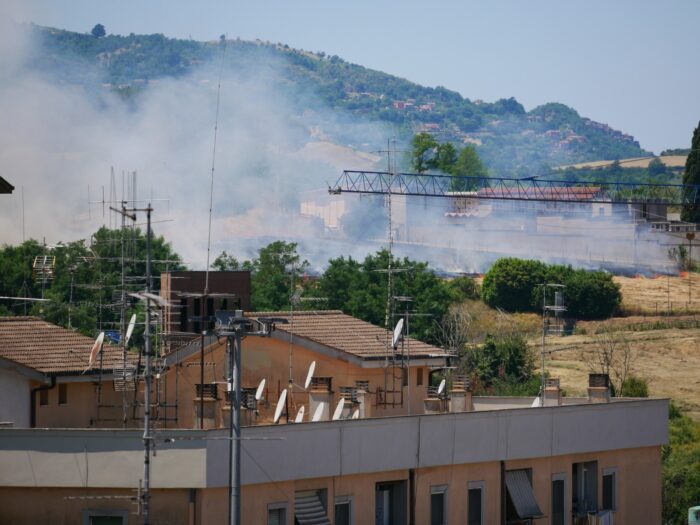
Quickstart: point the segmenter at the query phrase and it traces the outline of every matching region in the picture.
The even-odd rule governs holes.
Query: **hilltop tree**
[[[106,35],[106,31],[104,25],[100,24],[96,24],[92,29],[91,32],[92,36],[96,38],[100,38],[105,36]]]
[[[436,139],[431,135],[427,133],[419,133],[414,136],[411,142],[411,169],[418,173],[423,173],[435,167],[435,158],[437,155],[437,150],[439,145]]]
[[[683,178],[683,184],[692,185],[700,185],[700,122],[694,131],[691,145],[691,149],[686,160],[685,172]],[[695,199],[693,205],[689,206],[683,208],[682,217],[683,221],[700,222],[700,196],[694,195]]]
[[[470,145],[466,145],[460,152],[451,173],[457,177],[487,177],[488,173],[479,156],[474,147]],[[451,182],[450,191],[470,191],[476,189],[473,182],[456,179]]]

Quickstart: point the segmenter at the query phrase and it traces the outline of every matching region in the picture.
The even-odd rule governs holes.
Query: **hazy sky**
[[[431,86],[442,85],[472,99],[492,100],[514,96],[529,109],[546,102],[557,101],[573,106],[579,113],[634,135],[644,147],[657,153],[668,147],[688,147],[692,133],[700,118],[700,0],[635,1],[586,0],[582,1],[497,0],[476,2],[443,0],[438,2],[346,0],[247,1],[37,0],[23,2],[6,0],[11,5],[13,18],[87,33],[98,22],[105,25],[108,33],[161,33],[174,38],[214,39],[224,32],[229,36],[286,43],[293,47],[339,55],[347,60]]]

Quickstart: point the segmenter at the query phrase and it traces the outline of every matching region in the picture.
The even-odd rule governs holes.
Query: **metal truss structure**
[[[431,197],[470,197],[482,199],[579,202],[584,203],[627,203],[664,204],[678,206],[700,205],[700,185],[662,184],[648,184],[612,181],[585,181],[546,180],[530,177],[521,179],[493,177],[457,177],[446,175],[420,174],[345,170],[334,186],[329,188],[329,194],[353,193],[368,194],[386,194]]]

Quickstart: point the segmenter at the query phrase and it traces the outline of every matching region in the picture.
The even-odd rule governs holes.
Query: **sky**
[[[105,25],[108,33],[161,33],[171,37],[209,40],[225,33],[231,38],[258,39],[285,43],[292,47],[338,55],[346,60],[430,86],[441,85],[459,92],[465,97],[490,101],[513,96],[529,109],[553,100],[572,106],[581,114],[635,136],[644,148],[657,152],[670,147],[689,147],[692,132],[700,119],[700,30],[700,4],[697,0],[631,1],[588,0],[584,1],[502,0],[476,2],[444,0],[439,2],[356,0],[236,1],[126,0],[7,0],[15,19],[87,33],[97,22]]]

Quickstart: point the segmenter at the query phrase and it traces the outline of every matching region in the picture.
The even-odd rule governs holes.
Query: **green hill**
[[[573,109],[561,104],[549,103],[527,112],[513,97],[491,103],[468,99],[444,87],[424,87],[401,78],[346,62],[339,57],[293,49],[285,45],[258,41],[227,40],[225,56],[226,67],[242,71],[268,64],[275,73],[270,78],[292,94],[301,111],[322,103],[342,115],[350,115],[364,120],[391,124],[401,140],[406,142],[415,132],[426,131],[437,134],[439,140],[475,144],[484,162],[495,174],[520,176],[541,173],[548,167],[592,160],[648,156],[633,137],[615,130],[606,125],[582,117]],[[111,89],[130,99],[136,99],[149,82],[166,77],[194,77],[212,73],[212,61],[221,59],[221,42],[203,42],[167,38],[162,35],[109,35],[101,38],[62,30],[32,26],[39,45],[29,64],[31,68],[64,83],[80,84],[94,90]],[[341,131],[324,131],[334,140],[347,145]]]

